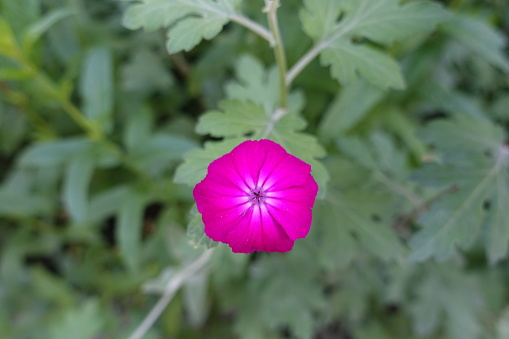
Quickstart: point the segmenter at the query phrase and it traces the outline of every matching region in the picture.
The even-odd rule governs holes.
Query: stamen
[[[249,201],[254,205],[258,206],[264,204],[267,198],[266,191],[262,188],[255,187],[255,188],[251,190],[248,194]]]

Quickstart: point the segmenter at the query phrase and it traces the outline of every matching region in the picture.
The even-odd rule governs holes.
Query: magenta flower
[[[312,208],[319,188],[311,175],[311,166],[287,152],[279,145],[269,140],[243,142],[227,154],[209,164],[207,176],[195,186],[193,194],[205,226],[205,232],[211,239],[228,244],[234,253],[249,253],[254,251],[285,252],[291,250],[296,239],[306,237],[310,229],[312,218]]]

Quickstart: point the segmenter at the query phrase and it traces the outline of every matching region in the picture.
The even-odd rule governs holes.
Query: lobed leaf
[[[358,80],[348,85],[344,86],[340,93],[338,94],[325,112],[320,127],[320,135],[328,139],[335,137],[339,132],[343,132],[349,130],[365,117],[370,111],[383,97],[383,93],[380,89],[369,84],[362,80]]]
[[[482,232],[485,239],[484,246],[491,262],[496,262],[506,256],[509,243],[509,233],[506,229],[505,208],[509,202],[509,186],[506,180],[506,174],[509,168],[509,149],[503,144],[504,136],[498,127],[485,118],[474,118],[467,116],[454,115],[452,120],[432,123],[425,131],[425,139],[434,140],[437,150],[442,153],[441,164],[429,164],[415,174],[415,179],[426,185],[432,185],[447,189],[456,186],[457,191],[446,195],[432,205],[431,209],[421,216],[420,222],[424,227],[411,240],[410,245],[412,249],[410,260],[423,260],[431,256],[441,260],[449,258],[455,251],[457,246],[461,248],[469,248]]]
[[[395,60],[387,55],[372,48],[362,45],[355,45],[346,40],[339,40],[322,51],[320,60],[322,65],[331,66],[331,75],[342,83],[350,83],[361,77],[372,84],[381,88],[405,89],[405,84],[399,66]]]
[[[504,49],[507,45],[507,40],[502,33],[499,32],[489,25],[483,20],[473,17],[456,13],[444,26],[445,31],[458,40],[461,44],[489,62],[493,65],[501,69],[506,72],[509,71],[509,59],[504,52]]]
[[[346,0],[341,2],[341,6],[346,14],[345,18],[338,27],[336,32],[344,32],[349,35],[355,35],[364,37],[382,44],[388,44],[431,31],[439,23],[443,21],[448,17],[443,9],[436,3],[429,1],[411,1],[401,5],[399,0]]]
[[[137,29],[143,27],[148,30],[155,30],[164,27],[170,27],[168,33],[169,39],[167,44],[167,48],[170,53],[175,53],[181,51],[189,51],[198,44],[201,40],[205,39],[209,40],[216,36],[230,20],[230,18],[235,12],[234,8],[240,2],[236,0],[144,0],[143,3],[133,5],[126,11],[124,19],[124,25],[131,29]]]
[[[300,17],[304,30],[316,43],[315,48],[320,52],[322,65],[331,65],[331,75],[342,83],[349,83],[360,77],[381,88],[389,88],[400,89],[404,88],[404,82],[399,68],[396,62],[388,55],[368,47],[366,43],[360,44],[353,44],[351,40],[361,38],[385,45],[419,35],[427,33],[446,18],[445,11],[437,4],[427,1],[409,2],[401,6],[397,0],[347,0],[339,2],[332,0],[304,1],[305,8],[300,12]]]
[[[416,298],[410,305],[410,313],[413,319],[414,332],[421,337],[428,336],[437,331],[442,326],[447,334],[447,338],[456,339],[477,339],[482,329],[481,313],[485,311],[482,302],[482,294],[483,288],[475,276],[459,271],[457,267],[448,265],[449,266],[429,266],[423,268],[423,274],[416,286]]]
[[[235,67],[236,81],[231,82],[226,85],[225,90],[228,98],[232,99],[236,99],[244,101],[251,101],[263,106],[268,115],[273,113],[277,105],[278,97],[278,82],[279,80],[277,70],[274,68],[268,71],[264,67],[259,60],[250,55],[243,55],[238,60]]]
[[[243,307],[244,312],[240,314],[234,326],[234,331],[239,334],[248,334],[247,338],[272,338],[271,333],[278,333],[280,328],[284,326],[292,330],[291,336],[300,339],[313,337],[313,311],[322,308],[325,300],[318,286],[312,278],[317,270],[314,260],[311,256],[303,255],[303,252],[293,251],[287,256],[281,256],[261,259],[253,268],[253,273],[249,278],[247,292],[243,300],[249,301]],[[264,309],[270,309],[274,312],[258,312],[260,307]],[[313,273],[301,269],[303,265],[310,268]],[[300,298],[293,298],[298,294]]]
[[[301,11],[300,17],[304,31],[311,37],[316,40],[329,36],[334,32],[335,26],[341,11],[340,2],[336,1],[328,1],[304,0],[305,10]]]
[[[255,134],[262,133],[267,126],[269,120],[263,108],[257,104],[249,101],[231,100],[225,100],[220,103],[219,108],[223,111],[210,111],[201,116],[196,127],[196,132],[203,135],[208,134],[218,137],[241,137],[253,131]]]

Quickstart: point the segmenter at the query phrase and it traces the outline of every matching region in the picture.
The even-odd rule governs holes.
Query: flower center
[[[248,198],[252,205],[256,205],[257,206],[262,205],[266,201],[267,197],[266,193],[264,189],[260,187],[256,187],[252,189],[251,189],[249,193],[248,194]]]

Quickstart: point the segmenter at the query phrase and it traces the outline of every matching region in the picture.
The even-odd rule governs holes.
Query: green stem
[[[286,83],[286,74],[287,70],[286,57],[282,40],[279,28],[277,16],[277,10],[279,6],[280,0],[274,0],[267,2],[269,0],[265,0],[267,4],[265,10],[267,12],[267,16],[270,30],[272,33],[274,40],[273,48],[274,52],[275,59],[278,66],[279,75],[280,97],[280,108],[285,109],[286,111],[287,105],[288,91],[288,87]]]
[[[230,20],[247,28],[261,37],[267,41],[272,45],[274,44],[274,39],[272,34],[266,28],[259,24],[253,21],[248,18],[241,15],[235,14],[229,16]]]
[[[85,131],[92,140],[99,140],[104,139],[101,130],[88,120],[77,107],[69,101],[68,98],[64,97],[57,87],[49,77],[45,74],[34,70],[35,76],[35,80],[47,95],[61,105],[63,109],[72,120]]]

